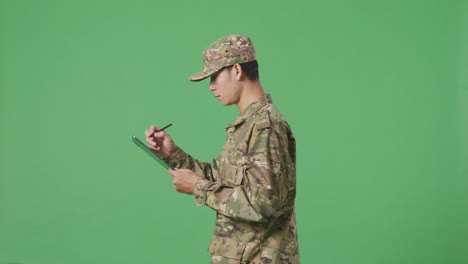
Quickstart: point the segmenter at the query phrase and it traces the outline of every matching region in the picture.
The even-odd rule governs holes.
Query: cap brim
[[[212,74],[206,73],[203,71],[199,71],[201,72],[198,72],[189,78],[190,81],[201,81],[205,79],[211,75]]]
[[[209,71],[206,71],[206,72],[203,70],[196,73],[188,79],[191,81],[201,81],[209,77],[221,69],[221,68],[219,69],[213,69]]]

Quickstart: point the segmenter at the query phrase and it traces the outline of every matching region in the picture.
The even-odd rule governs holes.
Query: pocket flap
[[[241,184],[243,179],[243,177],[242,170],[238,169],[236,166],[228,165],[227,165],[224,171],[224,175],[221,176],[224,177],[224,181],[229,185],[233,185],[237,186]]]

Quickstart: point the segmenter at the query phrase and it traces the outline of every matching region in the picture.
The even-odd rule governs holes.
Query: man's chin
[[[235,104],[233,102],[229,102],[219,101],[225,106],[229,106]]]
[[[224,100],[220,97],[217,97],[218,101],[225,106],[229,106],[234,104],[234,102]]]

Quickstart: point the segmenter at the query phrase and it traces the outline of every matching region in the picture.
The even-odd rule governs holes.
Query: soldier
[[[255,49],[249,37],[235,35],[220,37],[203,51],[204,69],[191,77],[190,81],[199,81],[210,77],[209,88],[224,106],[236,104],[240,113],[233,123],[227,127],[227,138],[223,151],[210,164],[195,159],[178,147],[165,131],[157,132],[158,128],[152,125],[145,133],[147,144],[176,169],[167,171],[172,177],[175,188],[179,192],[193,195],[195,202],[198,206],[206,205],[217,212],[214,234],[209,248],[212,263],[299,263],[299,251],[295,215],[296,175],[296,159],[295,140],[288,124],[273,104],[270,95],[265,93],[259,80]]]

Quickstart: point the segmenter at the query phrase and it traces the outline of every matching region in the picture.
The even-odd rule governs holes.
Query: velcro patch
[[[265,111],[256,115],[256,126],[257,130],[263,130],[261,129],[271,128],[271,124],[268,112],[266,111]]]

